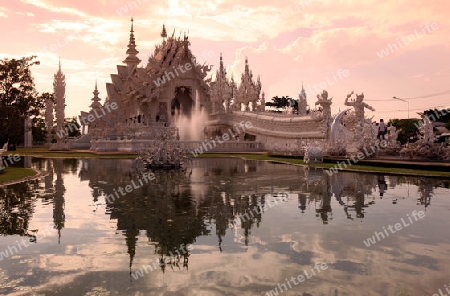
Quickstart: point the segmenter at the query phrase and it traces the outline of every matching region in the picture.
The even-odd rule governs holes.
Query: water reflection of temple
[[[78,168],[76,159],[66,159],[58,158],[54,159],[49,159],[41,160],[36,164],[38,168],[47,172],[47,174],[44,178],[44,191],[39,195],[45,203],[53,203],[53,213],[52,213],[54,228],[58,233],[58,243],[60,243],[61,237],[61,231],[65,226],[65,194],[66,190],[64,184],[64,175],[66,171],[76,172]],[[56,181],[54,179],[56,174]]]
[[[298,193],[300,211],[304,213],[308,205],[314,205],[316,216],[325,224],[331,223],[333,212],[332,206],[335,199],[348,219],[364,219],[368,207],[375,203],[374,198],[378,189],[378,177],[371,174],[351,174],[343,172],[330,176],[320,169],[298,167],[292,168],[291,175],[282,174],[274,177],[272,164],[236,159],[210,159],[206,161],[194,161],[194,172],[189,174],[176,171],[166,171],[156,172],[156,181],[130,193],[124,198],[107,205],[107,213],[117,220],[118,230],[125,231],[130,254],[134,254],[133,239],[142,230],[146,231],[149,241],[157,245],[157,253],[168,253],[181,244],[193,243],[199,235],[209,234],[212,224],[214,225],[220,251],[223,238],[230,229],[231,222],[245,215],[251,219],[244,219],[240,226],[243,233],[243,244],[248,244],[251,230],[254,226],[258,227],[262,220],[262,213],[252,214],[253,209],[265,203],[264,196],[276,187],[285,192]],[[93,192],[94,203],[100,196],[111,194],[119,187],[129,185],[136,177],[131,160],[109,161],[98,159],[83,160],[79,174],[80,178],[88,180]],[[386,176],[388,184],[400,184],[405,181]],[[178,238],[181,233],[185,240]]]
[[[166,170],[154,171],[156,179],[111,202],[106,201],[106,213],[117,220],[117,229],[124,234],[130,260],[130,269],[136,254],[136,247],[140,232],[144,231],[149,244],[153,246],[151,251],[157,254],[162,258],[174,254],[181,245],[185,246],[196,242],[197,237],[211,234],[211,227],[215,226],[219,249],[227,230],[231,231],[230,225],[237,217],[244,217],[240,226],[244,235],[245,244],[247,245],[252,226],[261,224],[261,213],[254,213],[252,209],[265,203],[264,194],[242,194],[241,188],[248,185],[253,188],[257,188],[257,184],[244,184],[242,179],[234,178],[237,174],[249,173],[256,174],[256,165],[253,161],[243,166],[241,160],[233,160],[224,165],[224,162],[210,163],[206,166],[204,161],[196,162],[192,171],[174,170]],[[85,180],[89,180],[89,185],[92,189],[94,202],[101,196],[106,196],[117,191],[119,187],[124,187],[131,184],[133,179],[137,185],[138,176],[134,172],[132,162],[127,160],[111,161],[96,159],[86,159],[81,162],[79,177]],[[226,177],[227,183],[214,186],[205,186],[205,182],[217,184],[214,179]],[[183,257],[183,265],[187,268],[189,252]],[[196,182],[204,177],[208,181]]]
[[[106,214],[117,221],[117,229],[123,233],[130,260],[130,269],[136,254],[136,248],[140,234],[145,233],[148,251],[158,255],[162,259],[175,253],[181,245],[194,244],[199,236],[216,235],[218,248],[222,252],[224,236],[231,233],[236,234],[236,229],[233,221],[240,220],[238,228],[244,245],[248,245],[252,229],[261,225],[264,213],[253,210],[267,203],[266,196],[275,190],[282,192],[297,193],[299,212],[304,213],[312,207],[319,221],[324,224],[333,223],[333,210],[343,211],[348,219],[361,220],[366,216],[368,208],[373,205],[378,194],[379,176],[371,174],[357,174],[342,172],[330,176],[320,169],[300,167],[291,167],[287,170],[279,170],[274,173],[274,165],[270,163],[235,159],[194,159],[191,167],[188,171],[172,170],[154,172],[156,179],[111,202],[105,201],[104,197],[130,184],[138,178],[133,167],[133,160],[84,159],[66,169],[72,169],[78,166],[78,176],[83,180],[88,181],[92,191],[92,198],[95,203],[106,203]],[[417,184],[424,196],[432,196],[433,183],[428,181],[422,184],[412,178],[405,179],[400,177],[383,176],[390,187],[408,182]],[[56,172],[56,189],[53,197],[55,210],[64,208],[63,187]],[[64,227],[64,218],[61,213],[55,212],[54,219],[56,227]],[[188,267],[189,252],[179,260],[179,267]],[[55,168],[62,166],[57,162],[52,162]],[[56,192],[63,194],[58,196]]]
[[[431,204],[431,198],[434,194],[434,187],[435,185],[427,180],[419,179],[417,179],[415,183],[416,186],[418,186],[418,192],[420,196],[418,199],[417,203],[424,206],[424,207],[426,211],[427,207]]]
[[[37,180],[32,182],[21,183],[5,186],[7,187],[0,187],[0,235],[15,235],[26,236],[30,238],[30,241],[35,241],[36,235],[29,230],[29,224],[34,212],[34,206],[32,201],[34,196],[34,192],[38,189],[38,184]]]
[[[302,214],[304,213],[308,204],[314,204],[316,215],[321,220],[323,224],[328,224],[332,219],[332,201],[333,197],[344,211],[347,218],[352,220],[356,218],[361,219],[365,217],[365,209],[375,202],[371,201],[367,201],[368,196],[372,195],[376,188],[377,182],[373,175],[365,174],[359,174],[357,179],[354,174],[350,174],[343,172],[338,173],[331,176],[325,173],[325,171],[318,169],[305,169],[302,179],[303,186],[299,192],[299,197],[298,206]]]
[[[56,176],[53,204],[53,217],[54,227],[58,232],[58,243],[60,243],[61,235],[61,231],[64,227],[65,221],[65,212],[64,214],[65,201],[64,194],[66,190],[64,185],[63,176],[64,164],[63,159],[59,158],[53,160],[54,168],[56,172]]]
[[[30,220],[34,214],[35,202],[41,202],[46,204],[53,203],[53,219],[54,227],[58,232],[58,242],[61,236],[61,231],[64,227],[65,219],[64,209],[65,205],[65,200],[64,196],[65,190],[63,176],[65,167],[77,171],[77,161],[70,160],[61,159],[43,159],[35,162],[35,166],[39,169],[47,172],[44,178],[43,185],[39,180],[35,180],[9,185],[4,187],[0,187],[0,235],[15,235],[28,236],[31,242],[36,242],[37,235],[39,234],[39,229],[28,229]],[[54,179],[56,173],[56,181]]]

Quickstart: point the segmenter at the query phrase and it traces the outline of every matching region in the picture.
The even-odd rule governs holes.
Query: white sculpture
[[[398,148],[400,147],[400,143],[398,140],[398,136],[401,131],[401,129],[397,130],[395,126],[392,125],[388,127],[388,147],[393,148]]]
[[[215,81],[211,82],[211,91],[212,113],[222,113],[230,109],[230,102],[233,92],[233,87],[230,81],[229,82],[226,76],[227,74],[225,67],[223,66],[222,55],[220,57],[220,64],[219,68],[216,73]]]
[[[256,83],[253,80],[253,76],[252,72],[249,68],[247,57],[245,60],[245,70],[241,77],[241,82],[237,90],[236,100],[235,101],[238,105],[243,104],[245,108],[245,111],[256,111],[256,102],[259,100],[259,96],[261,91],[261,84],[260,79],[258,76]]]
[[[348,94],[345,100],[344,104],[347,106],[352,106],[354,107],[355,115],[357,122],[361,125],[363,125],[365,120],[364,109],[366,108],[372,111],[375,111],[375,109],[364,102],[363,103],[364,95],[362,92],[360,95],[356,94],[356,99],[352,99],[349,103],[348,99],[352,96],[354,92],[353,91],[349,94]]]
[[[446,160],[450,159],[450,147],[446,147],[444,143],[435,143],[436,136],[433,130],[433,125],[431,121],[428,117],[423,114],[420,115],[423,117],[423,125],[419,129],[419,138],[416,142],[412,143],[408,143],[404,148],[400,150],[400,156],[409,158],[411,159],[416,157],[420,158],[431,159]]]
[[[24,147],[27,148],[31,148],[32,146],[32,122],[30,118],[28,116],[25,120],[24,124],[25,128],[24,135]]]
[[[304,162],[307,163],[319,163],[323,162],[323,151],[321,148],[314,146],[307,146],[305,150],[304,157]]]
[[[65,133],[63,132],[65,128],[64,120],[65,118],[65,89],[66,85],[65,80],[65,76],[61,70],[61,61],[59,61],[59,67],[58,71],[54,76],[54,80],[53,84],[54,90],[55,108],[56,118],[56,131],[61,135],[56,138],[57,142],[51,145],[50,150],[69,150],[68,146],[65,142]]]
[[[137,169],[141,171],[146,168],[180,168],[186,159],[186,152],[180,148],[179,138],[180,140],[178,128],[174,127],[159,127],[157,133],[154,141],[147,147],[139,152],[139,156],[135,159]]]
[[[53,97],[49,98],[47,98],[45,104],[45,121],[47,134],[46,135],[46,139],[47,145],[51,145],[52,139],[53,122],[54,118],[53,114],[54,110],[54,104]]]
[[[330,137],[330,144],[331,146],[335,146],[337,144],[339,137],[340,132],[344,126],[341,124],[341,120],[345,113],[351,109],[347,109],[343,111],[342,111],[336,115],[333,121],[331,126]]]
[[[5,143],[2,149],[0,149],[0,172],[4,170],[3,161],[3,155],[6,151],[7,152],[8,147],[8,143],[9,142]]]
[[[299,95],[298,106],[298,114],[299,116],[303,116],[307,115],[307,97],[305,89],[304,91],[303,82],[302,84],[302,89]]]

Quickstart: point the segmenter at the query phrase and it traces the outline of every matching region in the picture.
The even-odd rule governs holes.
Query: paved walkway
[[[383,158],[363,160],[359,161],[356,165],[359,165],[377,167],[392,168],[394,172],[397,169],[407,169],[427,171],[444,172],[450,172],[450,162],[438,161],[409,160],[391,157],[387,158]],[[341,162],[347,159],[343,158],[327,158],[324,162],[332,163]]]

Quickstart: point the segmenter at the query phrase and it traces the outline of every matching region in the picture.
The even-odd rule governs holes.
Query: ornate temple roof
[[[140,52],[136,50],[135,37],[134,38],[133,22],[133,18],[131,18],[131,25],[130,36],[129,40],[128,49],[126,52],[127,56],[123,63],[127,64],[127,66],[131,67],[135,67],[142,61],[136,55]]]
[[[163,41],[160,45],[156,45],[154,53],[149,59],[147,66],[146,65],[147,70],[158,68],[162,69],[166,68],[166,69],[179,64],[191,61],[193,58],[195,62],[195,60],[189,48],[190,44],[189,40],[187,35],[185,33],[183,39],[181,37],[181,31],[179,36],[175,38],[175,30],[171,36],[167,38],[163,37]],[[167,34],[163,34],[165,31],[165,27],[163,24],[163,33],[161,33],[161,36],[167,36]]]

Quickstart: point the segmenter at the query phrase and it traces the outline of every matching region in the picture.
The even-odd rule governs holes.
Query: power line
[[[436,107],[424,108],[408,109],[411,111],[420,111],[433,110],[439,108],[446,108],[446,106],[434,106]],[[407,111],[407,109],[399,109],[395,110],[376,110],[376,112],[392,112]]]
[[[401,98],[403,99],[410,100],[426,98],[437,96],[450,93],[450,90],[446,90],[438,93],[429,94],[416,97],[408,98]],[[373,101],[386,102],[396,100],[392,98],[390,99],[385,99],[381,100],[373,99],[365,99],[365,101]]]
[[[365,101],[373,101],[386,102],[394,100],[394,99],[379,100],[373,99],[368,99],[366,100],[365,98]]]
[[[447,91],[444,91],[437,93],[421,96],[417,97],[409,98],[403,98],[406,99],[414,99],[427,98],[435,96],[437,96],[445,94],[450,93],[450,90],[445,90]]]

